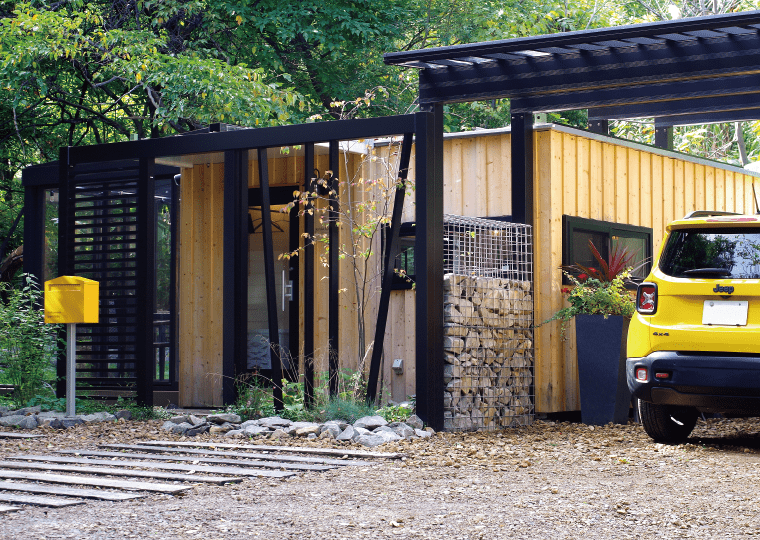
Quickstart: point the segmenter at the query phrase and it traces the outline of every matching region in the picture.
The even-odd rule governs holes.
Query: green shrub
[[[6,302],[0,302],[0,353],[3,359],[4,379],[15,387],[13,399],[17,404],[25,404],[36,395],[47,394],[44,390],[47,382],[55,378],[55,365],[58,353],[58,325],[45,324],[42,306],[42,294],[36,281],[31,275],[23,274],[19,288],[13,288],[6,284],[0,284]]]

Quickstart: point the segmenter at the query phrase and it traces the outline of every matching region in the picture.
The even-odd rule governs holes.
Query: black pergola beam
[[[604,120],[648,118],[656,118],[659,124],[671,126],[684,125],[696,125],[742,121],[750,121],[760,119],[760,93],[711,97],[692,100],[670,101],[642,104],[632,104],[592,108],[588,110],[589,124]]]
[[[704,30],[717,30],[727,34],[742,35],[748,32],[753,32],[755,28],[743,28],[749,25],[760,24],[760,11],[745,12],[648,23],[527,37],[419,50],[388,53],[384,55],[385,63],[391,65],[401,65],[413,62],[431,62],[439,60],[467,57],[482,57],[489,54],[504,54],[525,51],[537,51],[553,47],[564,48],[573,45],[591,45],[599,42],[632,39],[643,41],[642,38],[678,39],[666,37],[670,35],[677,36],[685,40],[694,39],[689,33]],[[637,45],[632,41],[631,46]]]
[[[402,115],[367,119],[342,120],[266,128],[254,128],[216,133],[207,133],[189,137],[180,136],[68,148],[75,162],[95,162],[126,159],[138,157],[157,157],[176,156],[197,153],[223,152],[233,150],[247,150],[253,148],[266,148],[325,142],[332,140],[344,140],[385,137],[404,133],[414,129],[414,115]]]
[[[276,289],[274,271],[274,254],[271,212],[271,202],[269,188],[269,181],[267,152],[265,148],[258,148],[258,164],[262,203],[262,219],[264,262],[266,289],[269,341],[269,349],[272,375],[274,407],[276,411],[282,411],[283,407],[281,351],[279,341],[279,330],[277,314]]]
[[[760,72],[760,35],[753,35],[681,42],[670,42],[666,45],[642,45],[636,48],[572,56],[550,55],[543,58],[527,58],[523,61],[501,62],[456,68],[426,69],[420,72],[420,103],[449,102],[501,98],[527,98],[551,95],[556,92],[567,94],[579,92],[594,92],[605,89],[621,89],[694,80],[711,79],[723,80]],[[655,85],[649,92],[652,100],[662,93]]]

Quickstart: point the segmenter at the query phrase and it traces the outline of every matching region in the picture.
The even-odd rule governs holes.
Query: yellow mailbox
[[[45,323],[97,323],[99,319],[99,282],[76,276],[62,276],[45,282],[45,294],[44,298],[45,318]]]

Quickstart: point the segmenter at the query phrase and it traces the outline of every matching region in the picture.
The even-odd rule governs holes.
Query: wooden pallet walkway
[[[0,432],[0,438],[19,439],[24,439],[41,438],[47,435],[41,434],[22,433],[12,432]]]
[[[259,466],[277,468],[305,470],[324,471],[337,466],[368,466],[375,464],[371,462],[361,462],[331,459],[331,460],[315,458],[296,458],[274,454],[259,454],[239,452],[228,452],[206,449],[171,448],[164,446],[138,445],[114,444],[108,444],[98,446],[104,448],[160,453],[181,453],[195,455],[209,455],[251,459],[255,458],[259,460]],[[283,457],[290,458],[283,461]],[[294,463],[294,459],[300,461]]]
[[[185,443],[142,441],[138,445],[115,444],[101,445],[102,450],[71,449],[56,451],[54,455],[30,454],[11,456],[0,462],[0,513],[23,509],[25,505],[63,507],[86,503],[88,499],[118,501],[141,497],[148,493],[180,494],[192,488],[191,484],[209,483],[219,485],[241,482],[251,477],[286,478],[299,474],[320,472],[341,467],[376,465],[379,459],[399,459],[400,454],[335,450],[304,456],[301,448],[203,443]],[[365,459],[350,459],[351,455]]]
[[[135,444],[140,445],[178,447],[185,447],[235,449],[240,449],[253,450],[271,453],[272,452],[279,452],[295,454],[301,453],[306,454],[371,459],[400,459],[407,456],[402,453],[391,453],[375,452],[347,449],[324,448],[289,446],[279,446],[221,443],[184,442],[178,441],[142,441]]]

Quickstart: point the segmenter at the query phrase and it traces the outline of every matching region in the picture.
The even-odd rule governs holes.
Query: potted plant
[[[627,330],[630,319],[634,312],[634,303],[625,286],[631,271],[630,265],[633,255],[625,249],[616,248],[611,254],[608,261],[604,260],[590,240],[589,247],[600,268],[588,267],[578,264],[560,267],[574,287],[563,287],[562,292],[567,295],[568,306],[558,311],[549,321],[561,320],[563,340],[567,322],[574,318],[576,329],[576,343],[581,403],[582,423],[601,425],[611,422],[622,424],[627,423],[630,400],[630,393],[627,386],[625,369]]]

